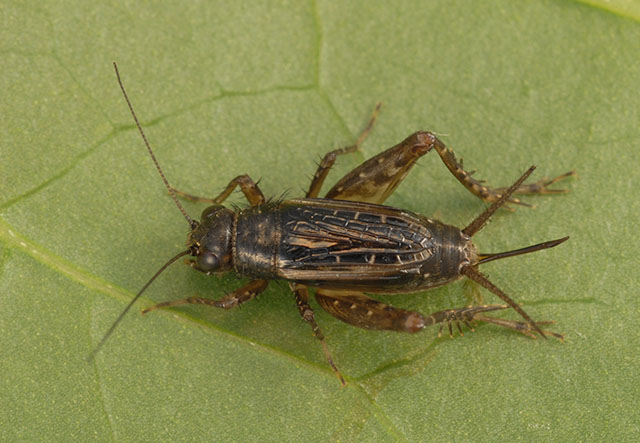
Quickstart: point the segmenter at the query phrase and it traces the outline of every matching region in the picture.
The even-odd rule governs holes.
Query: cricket
[[[321,345],[327,362],[343,386],[347,384],[334,361],[310,304],[311,292],[320,307],[339,320],[360,328],[416,333],[432,325],[446,326],[453,337],[453,324],[462,335],[462,325],[472,330],[477,323],[489,323],[516,331],[532,338],[549,336],[563,340],[562,334],[542,329],[549,321],[534,321],[521,306],[488,279],[478,268],[484,263],[554,247],[566,241],[567,237],[501,253],[480,253],[471,241],[497,210],[512,205],[531,206],[514,196],[518,194],[559,194],[568,190],[550,188],[555,183],[574,175],[574,171],[528,184],[524,183],[536,167],[530,167],[511,187],[493,188],[472,176],[449,148],[431,132],[417,131],[396,145],[366,161],[345,175],[320,199],[321,187],[338,156],[357,151],[374,124],[380,108],[380,103],[354,145],[328,152],[319,164],[304,198],[274,200],[265,198],[257,183],[247,175],[236,176],[216,198],[199,197],[174,189],[163,173],[126,92],[115,62],[118,83],[143,141],[167,190],[189,225],[186,248],[167,261],[138,292],[107,331],[90,356],[98,352],[136,301],[166,268],[183,257],[189,266],[208,275],[230,272],[250,279],[249,283],[218,299],[195,296],[160,303],[143,310],[143,314],[159,309],[188,304],[199,304],[228,310],[255,299],[275,278],[289,283],[299,314]],[[467,226],[461,229],[424,216],[384,204],[419,159],[432,150],[436,151],[449,171],[468,191],[490,205]],[[373,294],[402,294],[420,292],[456,281],[464,277],[470,279],[499,297],[505,304],[463,306],[426,315],[388,305],[373,298]],[[208,203],[199,221],[189,216],[177,197]],[[248,207],[231,209],[221,205],[237,187],[248,200]],[[508,320],[487,314],[512,308],[522,319]]]

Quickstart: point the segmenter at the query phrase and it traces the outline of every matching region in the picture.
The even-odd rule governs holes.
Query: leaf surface
[[[225,2],[110,5],[67,1],[65,8],[11,1],[1,7],[0,46],[5,68],[0,75],[0,135],[0,335],[2,339],[0,425],[7,440],[222,440],[287,441],[504,440],[569,441],[606,439],[613,428],[622,441],[639,437],[639,313],[636,290],[639,242],[635,230],[640,211],[637,149],[640,100],[640,12],[633,2],[489,2],[406,2],[384,6],[371,2]],[[163,262],[183,248],[188,227],[164,189],[129,116],[110,63],[116,60],[132,100],[169,181],[180,190],[211,197],[238,174],[249,173],[268,196],[301,196],[323,153],[354,142],[377,102],[384,103],[378,122],[359,153],[341,158],[326,183],[333,183],[360,162],[421,129],[436,132],[478,176],[497,186],[508,185],[533,163],[538,177],[577,170],[579,178],[562,183],[569,195],[525,198],[538,208],[499,213],[475,239],[481,251],[496,252],[570,235],[572,240],[553,250],[485,265],[484,271],[536,319],[558,321],[552,328],[567,335],[566,342],[532,340],[487,324],[457,339],[437,338],[437,329],[412,336],[359,330],[337,321],[317,308],[316,314],[335,360],[350,384],[341,390],[308,326],[302,323],[285,282],[273,282],[258,299],[228,313],[195,306],[140,315],[134,308],[92,363],[85,360],[119,312]],[[464,226],[485,207],[457,183],[434,153],[421,160],[387,203]],[[152,285],[136,308],[193,295],[219,297],[242,284],[233,274],[214,279],[175,264]],[[465,305],[465,285],[457,283],[425,293],[380,297],[389,304],[426,313]],[[196,218],[204,206],[185,202],[186,210]],[[243,203],[236,192],[230,202]]]

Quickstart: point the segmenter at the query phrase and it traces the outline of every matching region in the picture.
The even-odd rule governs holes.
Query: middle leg
[[[297,305],[300,315],[304,321],[310,324],[312,329],[313,335],[320,341],[326,358],[330,366],[341,382],[342,386],[346,386],[346,382],[335,364],[327,346],[324,336],[315,320],[315,315],[311,307],[308,302],[309,298],[308,288],[305,286],[300,284],[290,283],[290,286],[295,295]]]

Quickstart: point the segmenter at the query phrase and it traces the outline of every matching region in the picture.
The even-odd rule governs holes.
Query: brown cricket
[[[434,324],[448,325],[450,335],[454,323],[462,333],[461,323],[472,329],[472,322],[487,322],[518,331],[531,337],[550,335],[562,339],[564,335],[540,329],[540,325],[553,322],[536,322],[515,302],[477,270],[481,263],[554,247],[570,238],[566,237],[516,250],[494,254],[478,253],[471,239],[498,209],[508,203],[526,205],[512,194],[551,194],[567,192],[548,186],[575,173],[569,172],[552,179],[544,179],[532,184],[522,184],[536,167],[531,168],[509,188],[490,188],[471,176],[453,154],[433,133],[421,131],[414,133],[397,145],[366,161],[339,180],[322,198],[318,198],[322,185],[337,156],[356,151],[372,127],[380,108],[378,104],[369,123],[354,145],[327,153],[319,165],[305,198],[269,202],[254,181],[247,174],[234,178],[220,195],[212,199],[196,197],[176,190],[169,185],[153,153],[131,104],[114,63],[119,84],[139,131],[167,189],[190,226],[186,249],[168,261],[137,294],[107,332],[92,354],[97,352],[133,304],[162,271],[183,256],[193,257],[186,262],[193,268],[207,274],[233,271],[239,276],[252,278],[250,282],[220,299],[210,299],[196,296],[157,304],[141,312],[186,304],[201,304],[226,309],[231,309],[254,298],[267,288],[270,280],[281,279],[288,281],[294,294],[300,316],[311,325],[314,334],[321,342],[326,358],[343,385],[345,381],[334,363],[309,303],[309,288],[315,288],[315,298],[319,305],[339,320],[361,328],[376,330],[390,330],[414,333]],[[415,213],[382,205],[402,181],[417,160],[432,149],[436,150],[449,170],[470,192],[491,205],[465,228],[461,229]],[[380,302],[366,294],[390,294],[420,292],[458,280],[465,275],[501,298],[507,305],[478,305],[440,311],[427,315],[394,307]],[[203,211],[200,221],[192,220],[175,196],[212,204]],[[237,186],[251,205],[245,209],[230,209],[221,205]],[[508,320],[485,315],[490,311],[501,310],[512,307],[525,321]]]

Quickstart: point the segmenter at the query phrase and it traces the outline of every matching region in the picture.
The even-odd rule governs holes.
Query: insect
[[[400,331],[414,333],[434,324],[447,325],[451,336],[454,323],[462,334],[461,323],[471,328],[473,322],[487,322],[518,331],[534,338],[552,336],[562,339],[563,335],[541,329],[541,325],[551,322],[536,322],[515,302],[477,270],[479,265],[494,260],[528,253],[557,246],[568,237],[502,253],[478,253],[471,239],[498,209],[507,203],[527,205],[513,196],[517,193],[544,194],[567,192],[549,186],[572,175],[572,171],[550,180],[544,179],[532,184],[523,184],[535,167],[531,168],[509,188],[490,188],[473,178],[445,145],[431,132],[416,132],[397,145],[364,162],[337,182],[323,198],[318,198],[321,187],[337,156],[356,151],[375,122],[379,106],[355,145],[329,152],[320,163],[305,198],[268,202],[256,183],[247,174],[234,178],[218,196],[212,199],[197,197],[175,190],[168,182],[147,140],[122,83],[117,67],[114,63],[117,78],[127,104],[150,155],[170,195],[190,226],[186,249],[169,260],[141,289],[112,325],[92,354],[98,351],[130,308],[153,281],[170,265],[184,256],[190,256],[186,263],[194,269],[207,274],[230,272],[252,279],[249,283],[218,299],[192,297],[157,304],[141,312],[188,304],[201,304],[228,310],[249,301],[265,290],[272,279],[282,279],[288,281],[294,295],[299,313],[321,344],[328,363],[344,386],[345,381],[334,362],[309,302],[309,288],[315,288],[315,298],[319,305],[339,320],[364,329]],[[472,193],[492,205],[462,229],[408,211],[381,205],[401,182],[419,158],[434,149],[454,176]],[[444,310],[427,315],[390,306],[365,295],[373,293],[397,294],[422,291],[452,282],[465,276],[497,295],[507,305],[480,305]],[[203,212],[200,221],[191,219],[176,196],[211,203]],[[246,209],[230,209],[221,205],[238,186],[250,204]],[[487,312],[513,308],[525,321],[517,321],[491,317]]]

